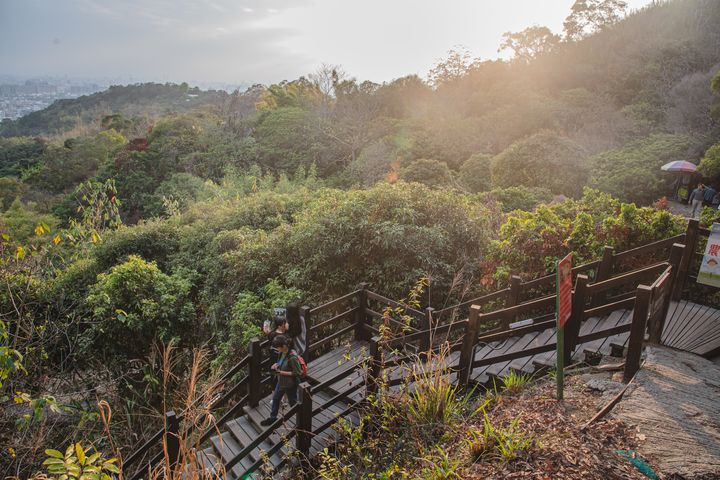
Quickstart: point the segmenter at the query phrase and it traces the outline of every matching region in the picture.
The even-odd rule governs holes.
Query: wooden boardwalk
[[[662,343],[667,346],[699,355],[708,358],[720,356],[720,310],[688,301],[682,300],[671,304],[662,337]]]
[[[488,387],[512,370],[534,375],[539,370],[554,367],[556,359],[554,351],[514,359],[494,362],[493,358],[498,358],[533,348],[553,344],[555,340],[555,328],[543,330],[475,346],[474,361],[487,360],[488,365],[472,370],[471,382]],[[663,340],[670,346],[699,354],[710,352],[720,341],[720,311],[686,301],[672,302],[668,312]],[[255,409],[245,407],[245,414],[226,423],[220,435],[211,438],[211,445],[198,453],[199,461],[208,468],[217,469],[218,461],[225,464],[267,429],[259,423],[269,416],[271,396],[266,396]],[[365,369],[359,369],[318,392],[313,392],[313,408],[318,408],[343,391],[352,390],[350,394],[313,417],[313,430],[326,422],[330,422],[353,402],[364,397]],[[309,363],[309,383],[317,385],[362,362],[368,355],[369,343],[364,341],[352,341]],[[580,361],[601,355],[622,356],[630,334],[626,332],[581,343],[574,350],[574,361]],[[294,429],[295,417],[290,417],[281,427],[233,468],[229,478],[239,478],[275,444]],[[581,324],[579,338],[631,323],[633,310],[621,309],[600,317],[590,317]],[[311,456],[334,442],[333,430],[329,429],[312,439]],[[390,381],[399,381],[407,377],[412,366],[410,362],[390,367],[385,373]],[[292,451],[294,445],[290,442],[265,461],[274,468],[282,467],[284,457]],[[455,366],[460,352],[453,352],[446,359],[446,366]],[[357,413],[344,418],[354,423],[358,421]],[[397,391],[408,387],[404,382],[393,388]],[[450,373],[454,382],[456,373]]]

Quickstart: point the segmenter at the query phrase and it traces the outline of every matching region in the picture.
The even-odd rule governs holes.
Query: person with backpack
[[[277,349],[280,353],[280,360],[271,367],[278,377],[278,380],[273,394],[270,417],[261,422],[261,426],[271,426],[277,419],[282,398],[287,395],[289,405],[292,407],[297,403],[297,393],[300,382],[304,375],[306,375],[307,369],[301,357],[293,350],[291,350],[292,340],[284,335],[277,335],[273,340],[273,347]]]
[[[279,335],[286,335],[289,329],[288,323],[286,318],[283,313],[283,315],[276,315],[273,320],[274,327],[271,331],[270,322],[266,322],[263,326],[263,332],[267,335],[269,342],[270,347],[274,352],[273,345],[273,340]],[[277,358],[279,361],[280,353],[277,353]]]

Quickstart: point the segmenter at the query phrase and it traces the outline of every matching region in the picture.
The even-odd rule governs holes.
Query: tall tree
[[[533,25],[519,32],[505,32],[503,35],[503,40],[498,51],[499,52],[509,49],[513,51],[515,60],[523,62],[528,62],[540,55],[549,52],[560,42],[560,36],[552,33],[550,29],[544,26]]]
[[[568,40],[578,40],[589,34],[599,31],[618,22],[624,15],[628,4],[622,0],[576,0],[571,9],[571,12],[564,22],[564,31]]]

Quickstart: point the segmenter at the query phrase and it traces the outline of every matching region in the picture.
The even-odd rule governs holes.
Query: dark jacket
[[[688,200],[688,204],[695,200],[699,200],[702,201],[704,197],[703,189],[697,188],[692,191],[692,192]]]
[[[713,199],[716,194],[716,190],[711,187],[706,187],[704,191],[703,197],[705,202],[710,203],[712,203]]]
[[[288,372],[292,372],[293,376],[278,375],[278,381],[279,387],[284,389],[296,387],[300,382],[301,372],[302,372],[300,363],[297,356],[288,352],[288,354],[282,354],[278,363],[279,365],[278,370]]]

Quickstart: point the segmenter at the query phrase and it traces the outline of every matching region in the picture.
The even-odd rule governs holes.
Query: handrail
[[[422,312],[411,307],[407,305],[385,297],[370,291],[366,292],[368,298],[379,302],[387,304],[392,307],[401,308],[416,317],[423,318],[425,314]]]
[[[669,264],[665,261],[653,264],[649,266],[623,273],[617,276],[601,281],[590,284],[587,287],[587,293],[590,295],[605,291],[614,288],[625,285],[638,279],[655,272],[664,270]]]
[[[133,451],[127,460],[122,461],[122,467],[125,468],[131,465],[139,460],[154,444],[160,440],[165,432],[165,427],[163,427],[142,444],[142,446]]]
[[[310,309],[310,313],[313,314],[329,308],[334,306],[348,299],[352,298],[363,290],[356,290],[336,299],[330,301],[317,307]]]
[[[619,252],[613,255],[614,260],[622,259],[629,256],[634,256],[661,249],[661,248],[670,247],[678,241],[684,239],[685,233],[643,245],[632,249]]]
[[[435,316],[439,316],[449,311],[461,308],[467,307],[474,304],[479,304],[495,300],[503,296],[508,294],[511,290],[509,288],[505,288],[470,300],[465,301],[459,304],[444,308],[444,309],[434,311],[433,314]]]
[[[318,324],[312,326],[309,331],[313,332],[323,328],[330,324],[334,323],[350,315],[358,310],[358,307],[354,307],[333,317]]]

